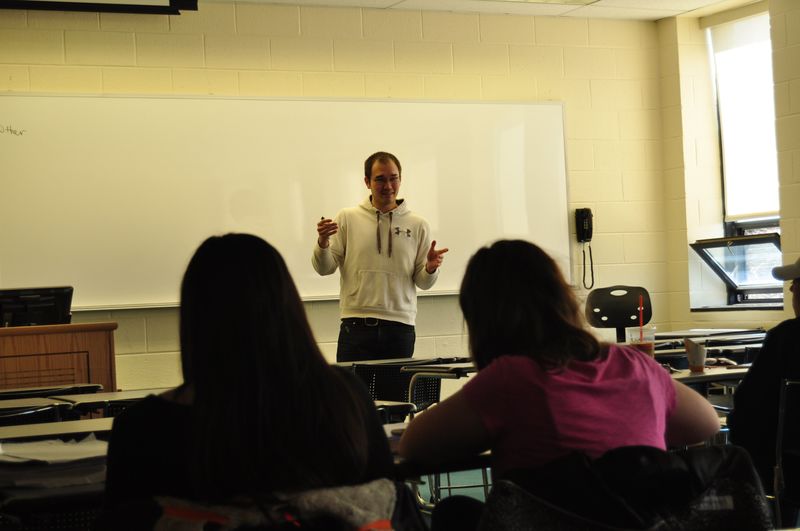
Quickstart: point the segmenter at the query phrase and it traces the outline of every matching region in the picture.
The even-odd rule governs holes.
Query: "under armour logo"
[[[395,235],[398,236],[401,234],[401,230],[399,227],[395,227],[394,230]],[[413,232],[409,229],[405,229],[405,235],[409,238],[411,237],[412,233]]]

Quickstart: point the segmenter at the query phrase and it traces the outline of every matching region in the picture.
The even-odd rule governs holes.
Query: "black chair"
[[[103,409],[103,417],[114,417],[120,414],[126,409],[131,406],[141,401],[141,397],[136,399],[115,400],[107,402]]]
[[[800,380],[784,379],[781,384],[776,440],[773,493],[775,497],[777,525],[781,526],[781,515],[790,514],[790,507],[795,510],[800,507]],[[794,525],[790,521],[785,524]]]
[[[401,371],[402,367],[417,363],[421,364],[426,362],[430,363],[430,360],[409,360],[401,362],[369,363],[355,363],[351,366],[353,371],[364,382],[373,400],[382,400],[414,403],[417,411],[421,411],[440,400],[441,379],[437,377],[426,377],[418,378],[414,390],[414,396],[409,397],[409,384],[413,374]],[[400,418],[394,415],[390,415],[392,421],[402,421],[404,417]]]
[[[697,447],[675,452],[665,452],[649,447],[630,447],[613,450],[593,462],[578,453],[523,475],[520,471],[496,482],[487,502],[478,529],[489,531],[519,531],[545,529],[563,531],[625,529],[653,530],[678,529],[728,530],[733,529],[764,530],[773,528],[768,503],[759,479],[746,451],[736,446],[716,447]]]
[[[597,328],[615,328],[617,342],[621,343],[626,341],[625,328],[639,325],[640,316],[639,299],[642,298],[642,324],[648,324],[652,317],[652,306],[648,291],[644,287],[619,285],[610,287],[593,289],[588,295],[585,310],[586,318],[590,325]]]
[[[608,526],[596,520],[586,518],[562,508],[525,490],[511,481],[500,480],[495,482],[488,498],[478,527],[478,531],[527,531],[542,530],[565,531],[625,531],[626,528]],[[660,529],[658,525],[651,529]]]
[[[302,492],[278,494],[263,493],[259,496],[241,495],[232,500],[219,503],[206,503],[188,499],[165,496],[133,499],[109,505],[98,526],[99,530],[118,531],[139,531],[143,529],[183,530],[218,529],[242,531],[350,531],[365,520],[390,520],[392,529],[407,531],[426,531],[427,527],[406,484],[383,479],[359,485],[328,487]],[[365,524],[361,529],[374,528]]]
[[[43,489],[17,489],[13,492],[3,491],[0,506],[0,531],[84,531],[94,529],[103,509],[104,497],[104,484],[101,482],[84,485],[76,485],[65,487],[54,487]]]
[[[393,403],[380,403],[376,402],[376,410],[381,420],[382,424],[388,424],[392,422],[392,419],[399,418],[405,418],[414,414],[417,410],[416,406],[412,403],[405,403],[401,402]]]

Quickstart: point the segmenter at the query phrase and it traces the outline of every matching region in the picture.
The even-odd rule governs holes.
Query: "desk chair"
[[[775,462],[773,482],[776,510],[775,509],[777,527],[781,526],[781,513],[787,514],[789,506],[796,509],[800,506],[800,477],[797,477],[800,472],[800,380],[783,379],[781,384],[776,439]],[[793,522],[786,522],[787,525],[793,525]]]
[[[737,446],[723,447],[699,447],[669,453],[647,447],[629,447],[612,450],[598,459],[581,465],[577,458],[570,456],[536,470],[527,478],[518,474],[515,479],[498,480],[489,497],[479,526],[480,530],[498,531],[552,529],[563,531],[644,529],[649,530],[681,529],[726,530],[734,529],[761,530],[773,529],[768,504],[759,479],[746,451]]]
[[[376,409],[382,424],[390,424],[393,418],[405,418],[413,415],[416,411],[416,406],[412,403],[385,401],[379,400],[375,402]]]
[[[618,285],[609,287],[593,289],[588,295],[585,308],[585,316],[590,325],[596,328],[616,328],[616,342],[621,343],[626,342],[625,327],[639,326],[639,300],[640,294],[643,300],[642,317],[642,324],[648,324],[652,317],[652,306],[648,291],[644,287]]]
[[[353,371],[364,382],[373,400],[381,400],[412,403],[416,406],[416,410],[420,411],[439,401],[440,397],[441,383],[441,378],[420,378],[414,387],[413,396],[409,396],[409,384],[412,377],[411,373],[400,371],[403,366],[420,362],[416,360],[409,360],[404,362],[388,363],[355,363],[351,366]],[[398,419],[392,415],[392,422],[403,421],[405,417]]]
[[[93,483],[86,485],[78,485],[62,487],[16,489],[12,492],[3,492],[3,499],[0,503],[0,529],[18,531],[84,531],[94,529],[97,521],[103,510],[104,496],[104,483]]]

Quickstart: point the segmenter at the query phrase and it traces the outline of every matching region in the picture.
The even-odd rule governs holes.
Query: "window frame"
[[[775,246],[780,254],[781,248],[779,231],[757,234],[734,234],[730,236],[698,240],[689,245],[710,269],[724,282],[727,290],[727,306],[732,307],[747,305],[749,310],[754,305],[768,309],[783,308],[783,285],[774,287],[743,287],[737,284],[719,264],[713,258],[708,250],[712,249],[734,247],[744,247],[748,245],[771,243]],[[761,220],[748,222],[726,222],[726,231],[736,232],[756,228],[770,228],[778,224],[777,220]],[[772,300],[752,299],[751,296],[760,294],[779,294],[781,298]]]

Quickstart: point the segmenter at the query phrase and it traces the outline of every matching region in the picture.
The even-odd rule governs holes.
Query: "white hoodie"
[[[427,273],[425,266],[431,241],[428,223],[408,209],[405,200],[399,200],[396,208],[384,214],[373,207],[369,196],[359,206],[344,209],[338,213],[334,220],[338,225],[338,233],[331,237],[329,246],[323,249],[315,242],[312,258],[312,266],[321,275],[330,275],[340,268],[340,314],[342,318],[353,317],[372,317],[414,325],[417,311],[416,286],[422,289],[430,289],[438,278],[438,269],[432,274]]]

